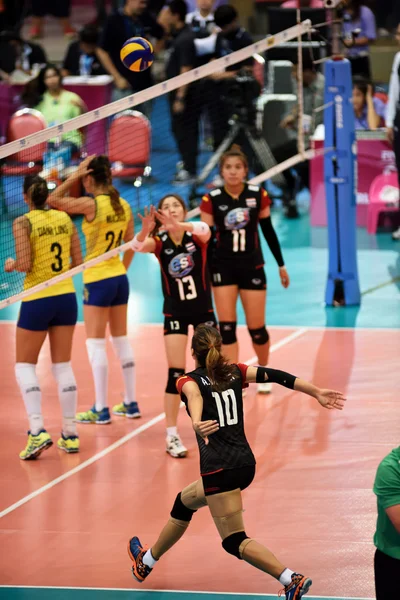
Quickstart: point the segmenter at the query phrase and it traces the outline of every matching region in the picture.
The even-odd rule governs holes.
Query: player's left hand
[[[282,285],[285,289],[289,287],[290,283],[290,279],[288,273],[286,269],[286,267],[280,267],[279,269],[279,273]]]
[[[321,389],[317,395],[316,398],[321,405],[322,406],[330,410],[333,409],[343,410],[346,400],[346,399],[342,393],[337,391],[326,389]]]
[[[16,261],[12,258],[8,258],[5,262],[4,267],[5,272],[13,272],[14,270]]]
[[[162,224],[162,228],[169,232],[176,231],[180,229],[180,224],[177,218],[168,213],[163,212],[159,210],[156,213],[157,220]]]
[[[211,435],[219,430],[219,423],[214,420],[210,420],[202,422],[193,422],[193,428],[196,433],[197,434],[204,439],[206,446],[209,442],[208,436]]]
[[[88,156],[81,162],[76,170],[72,175],[75,178],[79,178],[79,179],[92,172],[92,170],[87,168],[89,164],[95,157],[95,155],[90,155],[92,156]]]

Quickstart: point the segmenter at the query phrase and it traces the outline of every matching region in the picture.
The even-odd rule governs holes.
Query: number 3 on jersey
[[[212,395],[215,400],[218,412],[219,422],[220,427],[224,427],[226,425],[234,425],[238,423],[238,418],[237,403],[235,394],[232,388],[224,391],[220,394],[216,392],[212,392]]]
[[[233,242],[233,252],[243,252],[245,251],[246,243],[246,230],[244,229],[240,229],[238,230],[232,230]]]

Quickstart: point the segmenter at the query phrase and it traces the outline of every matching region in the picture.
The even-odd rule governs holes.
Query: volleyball
[[[140,72],[146,70],[152,65],[154,58],[154,52],[152,44],[144,38],[138,37],[134,37],[127,40],[121,48],[120,56],[121,60],[127,69],[134,72]]]

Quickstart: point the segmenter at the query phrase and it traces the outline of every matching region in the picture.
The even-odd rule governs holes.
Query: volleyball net
[[[199,214],[198,205],[202,195],[218,185],[220,155],[234,143],[238,143],[249,157],[250,177],[253,183],[285,187],[283,172],[314,156],[308,145],[308,135],[304,136],[301,59],[296,73],[287,69],[278,73],[275,60],[269,60],[269,53],[282,49],[289,50],[294,62],[299,53],[295,41],[306,40],[311,30],[311,22],[305,21],[289,29],[175,77],[163,81],[145,90],[87,112],[62,123],[48,127],[35,107],[22,108],[12,116],[8,130],[9,142],[0,147],[1,178],[0,187],[0,260],[0,308],[7,306],[59,281],[81,272],[86,268],[125,251],[129,244],[107,249],[105,253],[64,273],[23,291],[24,272],[4,272],[5,259],[15,257],[14,220],[29,210],[23,199],[23,182],[26,174],[38,174],[47,180],[49,189],[53,190],[74,171],[84,156],[106,154],[111,161],[114,185],[131,207],[134,215],[148,204],[158,204],[159,199],[169,193],[179,193],[188,204],[190,219]],[[81,181],[76,179],[67,194],[78,197],[86,194]],[[277,150],[284,143],[293,150],[282,162],[277,163]],[[285,129],[280,125],[289,114],[293,116],[291,127]],[[85,248],[78,216],[74,216],[82,241],[83,255]],[[287,87],[280,94],[279,85]]]

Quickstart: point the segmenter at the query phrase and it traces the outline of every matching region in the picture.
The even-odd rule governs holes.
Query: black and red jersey
[[[177,382],[177,388],[182,400],[185,404],[188,412],[187,398],[182,391],[184,384],[189,381],[194,381],[199,387],[203,400],[202,421],[211,420],[217,420],[220,427],[218,431],[210,436],[208,446],[200,436],[196,435],[200,456],[200,470],[202,475],[210,474],[220,470],[240,468],[241,467],[255,465],[255,458],[247,440],[244,429],[243,404],[242,389],[248,385],[245,381],[247,365],[237,364],[237,375],[233,377],[226,390],[219,392],[214,391],[207,374],[207,370],[201,367],[180,377]]]
[[[214,253],[216,259],[231,259],[238,260],[246,258],[246,262],[261,267],[264,263],[258,232],[259,215],[262,210],[271,205],[271,201],[266,191],[258,186],[245,183],[243,190],[238,199],[234,198],[223,188],[217,188],[202,198],[200,210],[213,216],[216,233],[216,243]]]
[[[211,292],[207,262],[207,248],[208,242],[204,242],[199,238],[191,233],[185,232],[179,244],[175,243],[166,232],[154,237],[156,244],[155,254],[159,261],[161,269],[164,300],[163,314],[185,317],[213,311]]]

